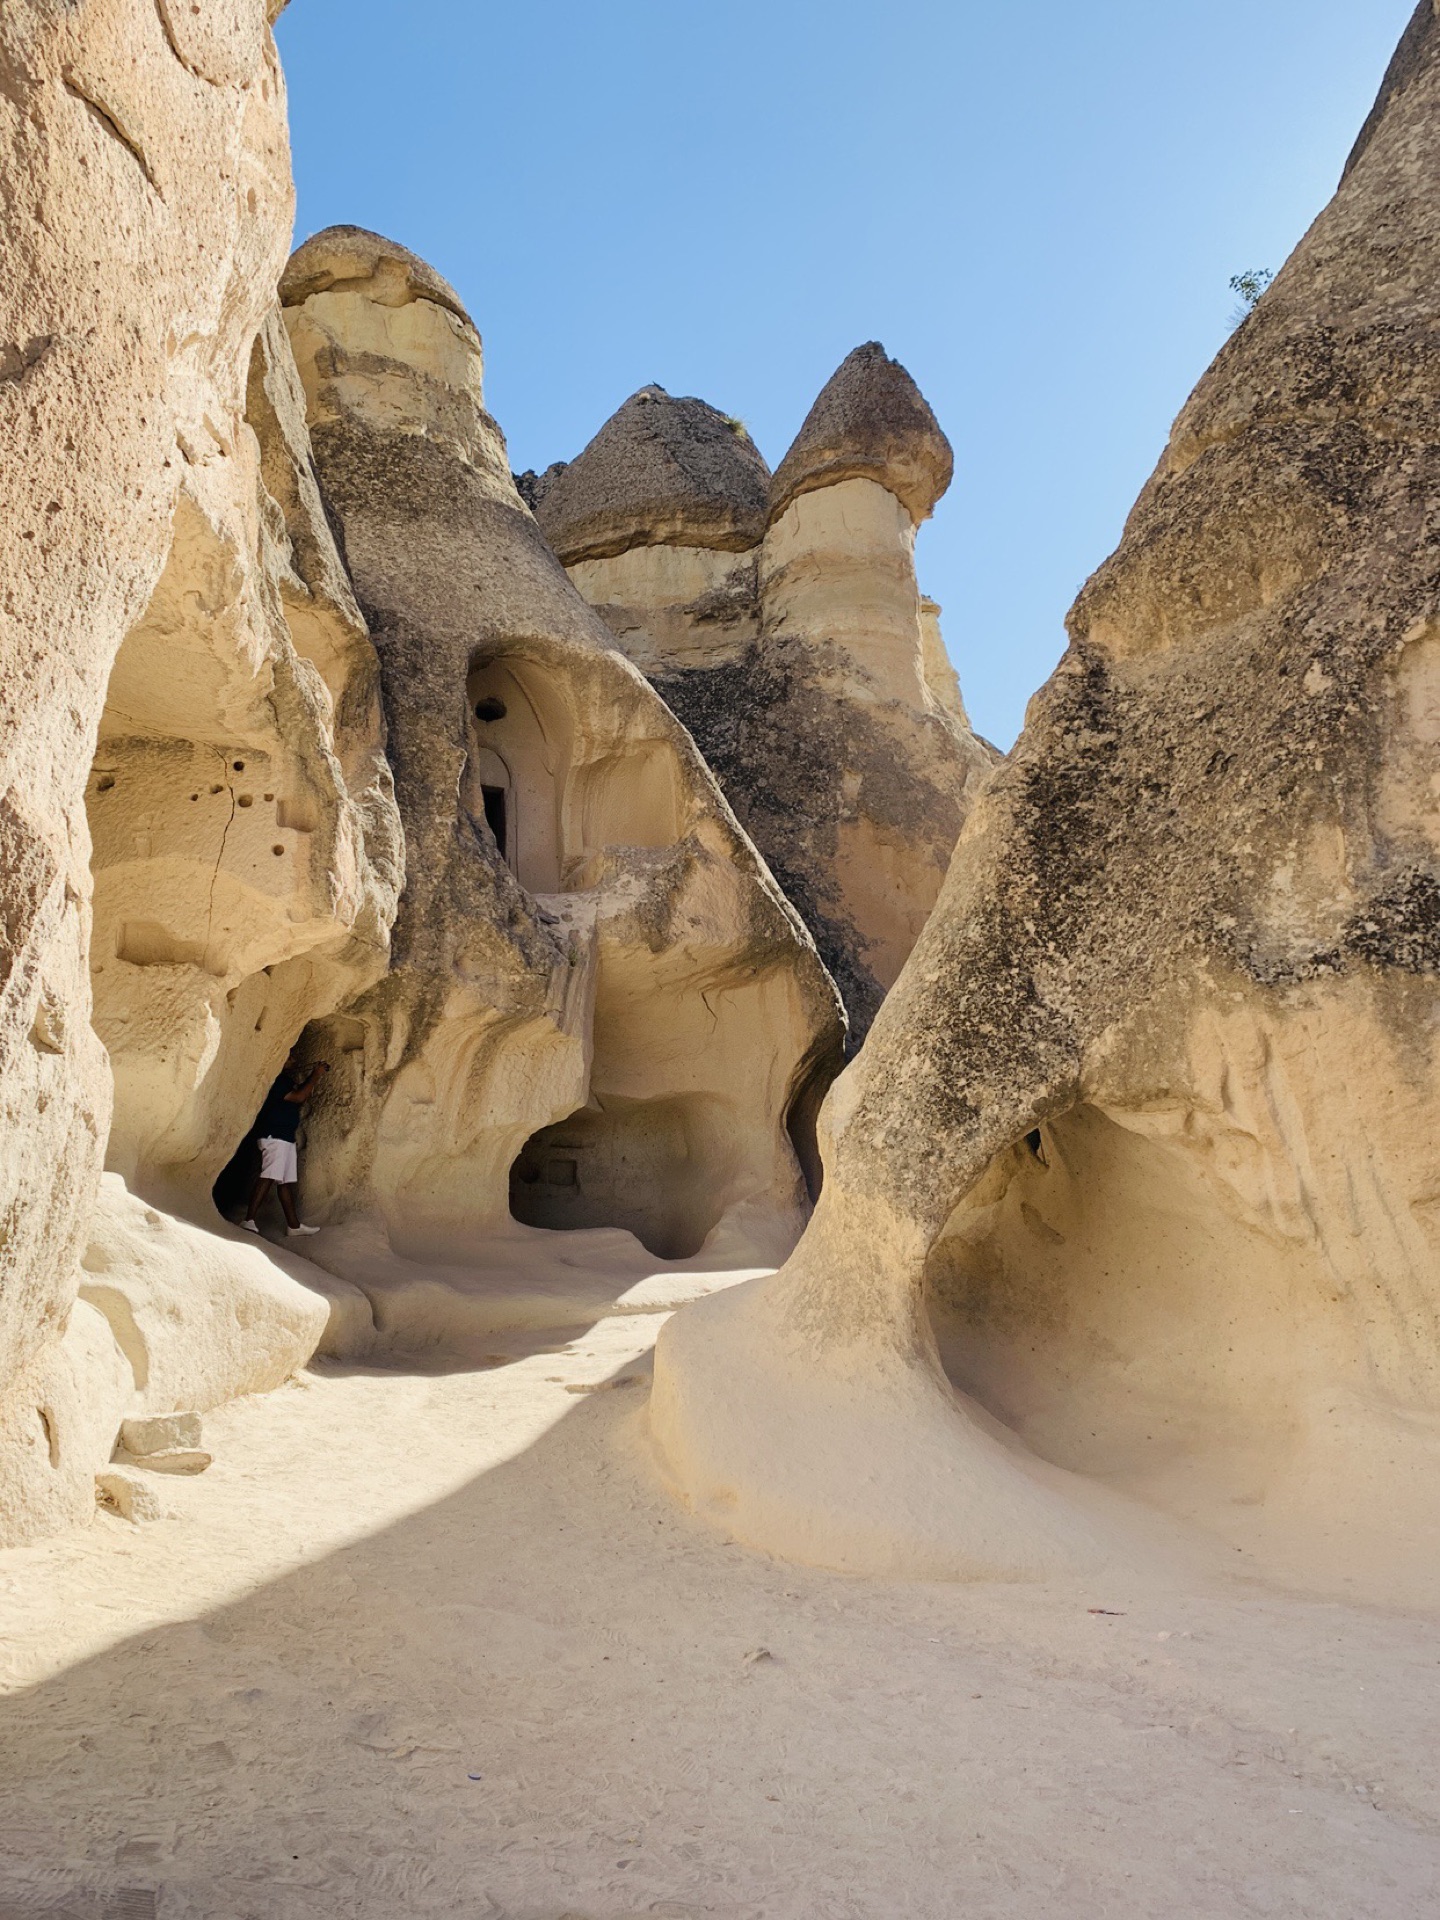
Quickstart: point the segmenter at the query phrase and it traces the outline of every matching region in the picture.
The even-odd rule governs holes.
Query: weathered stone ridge
[[[1440,25],[1424,0],[1342,188],[1196,389],[1111,558],[1076,602],[1069,650],[967,822],[943,894],[898,988],[826,1108],[826,1190],[807,1236],[780,1276],[700,1306],[662,1335],[654,1423],[680,1485],[701,1506],[725,1489],[727,1527],[765,1546],[851,1567],[1016,1575],[1134,1556],[1143,1527],[1080,1476],[1095,1472],[1227,1530],[1238,1502],[1313,1512],[1324,1487],[1328,1522],[1423,1542],[1437,1465],[1429,1435],[1440,1389],[1432,1146],[1440,1113],[1436,936],[1440,835],[1434,792],[1440,400],[1435,344],[1440,266]],[[1035,1451],[996,1444],[998,1418]]]

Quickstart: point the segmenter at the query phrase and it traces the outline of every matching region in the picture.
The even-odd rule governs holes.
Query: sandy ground
[[[199,1480],[164,1482],[174,1517],[138,1528],[115,1517],[43,1546],[0,1555],[0,1920],[43,1914],[85,1920],[388,1920],[430,1914],[468,1920],[712,1916],[736,1920],[1121,1920],[1440,1916],[1440,1640],[1430,1619],[1242,1584],[1186,1593],[861,1583],[772,1562],[727,1544],[673,1508],[644,1454],[643,1407],[657,1313],[630,1313],[571,1330],[498,1336],[455,1368],[327,1369],[207,1419],[216,1464]]]

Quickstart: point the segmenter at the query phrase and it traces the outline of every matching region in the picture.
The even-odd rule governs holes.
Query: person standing
[[[259,1234],[258,1212],[274,1186],[277,1190],[289,1237],[313,1235],[321,1229],[300,1222],[297,1206],[298,1159],[297,1136],[303,1108],[330,1069],[325,1061],[316,1062],[307,1076],[294,1048],[267,1095],[254,1128],[261,1156],[260,1173],[253,1187],[243,1226],[249,1231]]]

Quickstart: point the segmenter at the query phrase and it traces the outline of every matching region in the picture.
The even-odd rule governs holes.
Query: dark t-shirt
[[[285,1096],[294,1091],[300,1081],[287,1070],[283,1070],[272,1086],[263,1104],[255,1126],[255,1137],[262,1139],[269,1138],[295,1142],[302,1112],[301,1104],[287,1100]]]

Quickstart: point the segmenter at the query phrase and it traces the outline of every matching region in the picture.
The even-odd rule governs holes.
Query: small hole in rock
[[[246,793],[239,795],[237,803],[240,808],[250,808],[253,804],[253,795]]]
[[[508,710],[505,702],[496,696],[487,696],[476,703],[474,710],[477,719],[487,722],[499,720],[505,718]]]
[[[272,854],[278,857],[283,856],[285,849],[283,845],[277,844],[272,846]]]
[[[243,772],[245,768],[245,764],[242,760],[238,760],[232,763],[233,770],[237,772]]]
[[[114,775],[106,773],[99,776],[96,783],[96,791],[105,792],[111,790],[115,785]]]

